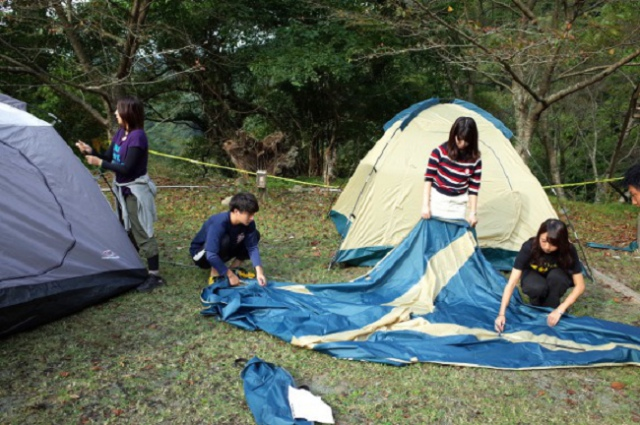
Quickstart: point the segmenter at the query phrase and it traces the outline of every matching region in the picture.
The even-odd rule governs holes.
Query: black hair
[[[634,165],[625,172],[623,183],[625,187],[631,186],[640,191],[640,163]]]
[[[251,214],[255,214],[259,211],[259,207],[257,199],[253,194],[247,192],[243,192],[235,195],[231,198],[229,205],[229,211],[237,210],[242,213],[243,212],[247,212]]]
[[[128,131],[144,128],[144,107],[141,101],[135,97],[127,96],[129,97],[124,97],[118,100],[116,109],[123,122],[123,127]]]
[[[459,117],[451,127],[447,144],[448,156],[453,160],[465,159],[470,160],[476,160],[481,156],[478,147],[478,132],[476,122],[471,117]],[[467,146],[462,150],[459,149],[456,142],[456,137],[467,142]]]
[[[544,253],[540,245],[540,237],[543,233],[547,233],[547,241],[552,245],[557,247],[557,251],[559,264],[563,269],[567,270],[573,268],[573,259],[571,255],[567,226],[563,222],[557,219],[548,219],[542,223],[533,242],[532,253],[533,262],[538,265],[542,265],[542,258]]]

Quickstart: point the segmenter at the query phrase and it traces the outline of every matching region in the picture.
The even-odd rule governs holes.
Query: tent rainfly
[[[140,284],[146,277],[146,270],[109,204],[91,175],[51,125],[24,111],[0,101],[0,217],[0,312],[0,337],[35,327],[107,299]]]
[[[467,116],[476,120],[479,133],[479,143],[483,164],[482,184],[479,195],[477,237],[485,256],[499,269],[510,269],[515,255],[524,241],[535,235],[540,224],[545,220],[558,217],[540,184],[510,143],[512,132],[500,121],[474,104],[460,100],[444,103],[435,97],[414,105],[398,114],[384,126],[385,134],[362,160],[337,201],[330,214],[343,240],[333,262],[357,265],[373,265],[402,241],[420,219],[425,172],[430,151],[447,140],[451,126],[458,117]]]

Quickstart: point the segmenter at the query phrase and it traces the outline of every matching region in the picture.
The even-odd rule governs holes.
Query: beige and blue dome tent
[[[357,265],[373,265],[404,239],[420,220],[425,171],[429,154],[433,149],[447,140],[451,126],[458,117],[465,116],[472,117],[478,125],[479,143],[483,164],[482,184],[479,195],[477,237],[484,254],[497,268],[509,269],[513,256],[527,239],[535,235],[543,220],[557,216],[539,182],[509,142],[513,134],[504,124],[487,112],[469,102],[458,100],[444,103],[435,97],[414,105],[398,114],[384,126],[385,134],[362,160],[331,211],[331,216],[343,240],[333,262]]]
[[[113,211],[92,176],[51,125],[22,110],[0,100],[0,216],[0,313],[0,336],[28,329],[72,313],[90,305],[100,302],[140,284],[146,278],[146,270]]]

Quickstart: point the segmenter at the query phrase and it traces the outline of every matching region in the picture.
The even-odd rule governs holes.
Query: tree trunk
[[[612,178],[617,166],[619,160],[623,145],[633,126],[634,119],[636,119],[636,115],[640,106],[638,102],[640,95],[640,83],[638,83],[630,99],[629,105],[623,123],[622,131],[621,131],[615,147],[614,152],[611,158],[607,173],[607,178]]]
[[[514,82],[512,86],[513,100],[516,122],[516,135],[515,148],[517,153],[527,162],[529,153],[529,149],[537,119],[533,121],[528,105],[530,102],[529,96],[522,87]]]
[[[597,159],[599,132],[597,126],[594,126],[594,142],[593,149],[589,153],[589,158],[594,178],[595,181],[599,180],[599,173],[597,163]],[[600,203],[604,201],[606,196],[606,184],[602,183],[596,183],[594,198],[594,203]]]
[[[323,180],[325,185],[330,185],[331,181],[334,177],[334,173],[335,165],[337,161],[337,154],[335,146],[335,134],[333,134],[329,143],[324,152]]]
[[[473,75],[471,71],[466,71],[468,72],[465,72],[467,79],[467,100],[470,102],[475,102],[475,86],[473,78]]]
[[[308,162],[309,160],[308,169],[308,176],[316,176],[320,175],[322,168],[322,159],[320,154],[319,143],[316,137],[311,137],[308,154]]]
[[[550,134],[546,119],[542,119],[540,123],[540,137],[546,152],[548,161],[549,171],[550,169],[551,180],[554,185],[561,185],[562,183],[558,158],[558,150],[553,138]],[[553,189],[559,198],[565,199],[566,195],[562,187],[558,187]]]

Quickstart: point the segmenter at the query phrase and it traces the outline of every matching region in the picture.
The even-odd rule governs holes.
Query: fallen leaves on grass
[[[617,391],[624,389],[626,385],[624,383],[617,381],[611,383],[611,388],[615,389],[613,390],[619,390]]]
[[[571,399],[568,398],[564,400],[568,405],[573,407],[577,406],[578,402],[578,401]]]

